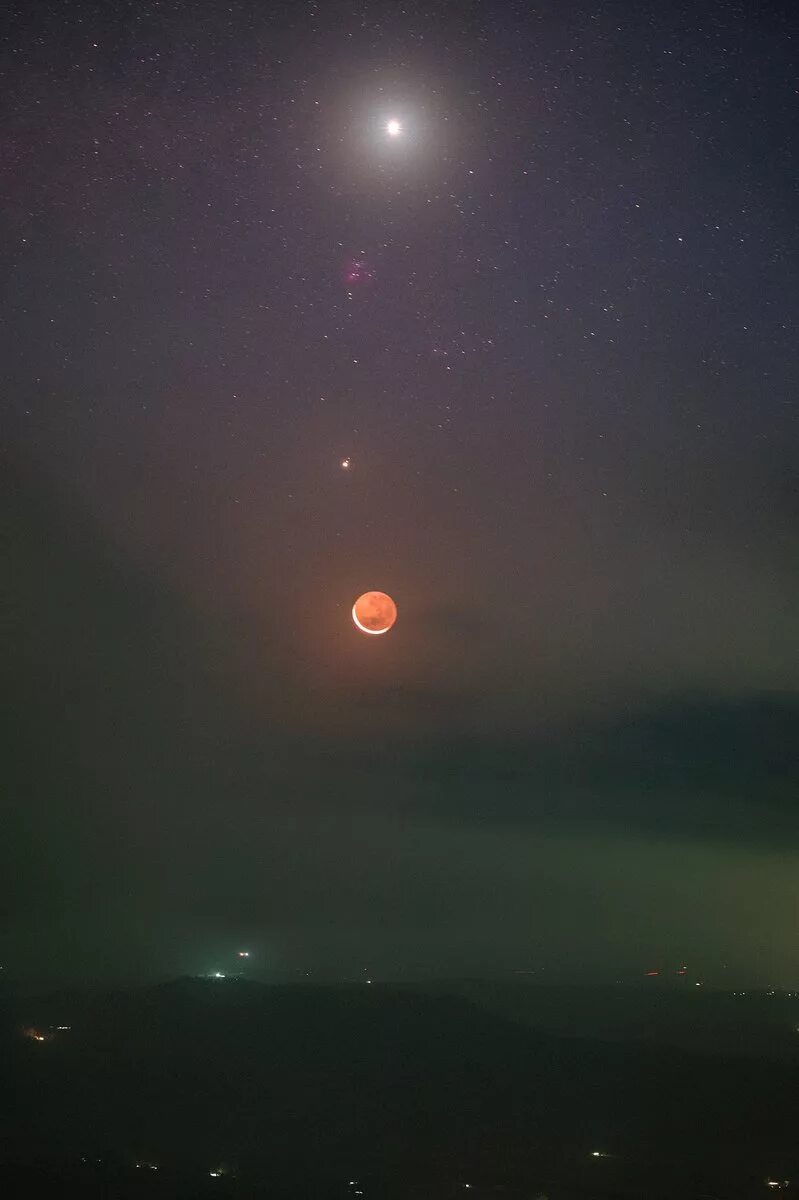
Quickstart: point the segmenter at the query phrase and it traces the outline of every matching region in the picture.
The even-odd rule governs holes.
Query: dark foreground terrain
[[[73,994],[7,1003],[3,1026],[4,1119],[0,1144],[0,1186],[3,1196],[81,1194],[85,1196],[460,1197],[673,1197],[747,1198],[795,1192],[766,1182],[799,1179],[796,1117],[799,1112],[799,1069],[789,1063],[695,1053],[648,1043],[572,1039],[541,1032],[453,995],[426,995],[384,986],[274,987],[230,979],[194,980],[112,994]]]

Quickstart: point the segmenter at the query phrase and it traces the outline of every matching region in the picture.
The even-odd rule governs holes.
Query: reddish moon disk
[[[352,615],[356,627],[366,634],[377,635],[387,632],[394,624],[397,618],[397,607],[392,598],[383,592],[371,591],[363,594],[358,598],[353,606]]]

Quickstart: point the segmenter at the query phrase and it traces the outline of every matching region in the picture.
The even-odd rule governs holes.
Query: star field
[[[437,953],[492,955],[495,935],[479,926],[478,892],[494,892],[507,956],[570,941],[616,952],[676,933],[661,914],[684,905],[684,956],[737,951],[720,900],[697,928],[688,897],[675,898],[669,845],[681,838],[724,895],[758,894],[774,844],[799,845],[792,796],[799,768],[787,749],[799,682],[797,600],[797,16],[790,4],[464,4],[42,3],[12,7],[2,40],[2,352],[15,519],[14,665],[20,725],[45,774],[20,785],[25,802],[76,831],[76,865],[59,866],[50,905],[31,918],[22,892],[9,936],[45,959],[54,952],[49,910],[84,909],[83,879],[104,879],[111,860],[133,899],[121,923],[161,908],[189,938],[218,921],[245,944],[270,943],[279,962],[312,959],[327,943],[308,863],[338,898],[342,956],[380,934],[397,963],[408,959],[421,923]],[[396,598],[401,618],[387,637],[357,640],[349,615],[355,597],[376,588]],[[646,932],[623,918],[642,861],[652,870]],[[765,938],[766,915],[741,917],[742,959]],[[529,916],[546,894],[564,914],[548,933],[532,928]],[[34,830],[19,819],[20,854],[46,875]],[[786,931],[775,933],[774,961],[787,973],[796,958]],[[171,869],[140,855],[143,827]],[[608,891],[605,910],[593,909],[591,890]],[[364,862],[351,879],[352,837]],[[573,891],[573,862],[590,882]]]

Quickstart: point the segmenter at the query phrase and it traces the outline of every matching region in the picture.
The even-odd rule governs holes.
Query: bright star
[[[389,136],[393,138],[399,136],[402,130],[402,127],[400,123],[397,119],[392,119],[387,122],[386,129]]]

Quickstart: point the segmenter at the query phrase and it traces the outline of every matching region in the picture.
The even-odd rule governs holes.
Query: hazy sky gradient
[[[203,18],[179,4],[20,6],[1,60],[5,90],[3,353],[11,517],[9,821],[3,844],[2,956],[16,976],[142,974],[207,970],[245,940],[269,969],[485,970],[543,964],[553,972],[636,976],[679,959],[797,986],[795,942],[799,693],[797,543],[796,13],[792,9],[619,3],[601,7],[497,4],[285,8],[247,2],[203,6]],[[358,636],[349,616],[354,597],[376,587],[396,598],[400,620],[386,638]],[[404,136],[387,144],[383,122],[396,113]]]

